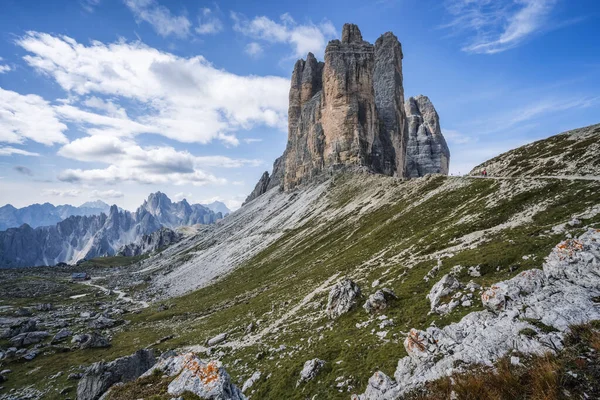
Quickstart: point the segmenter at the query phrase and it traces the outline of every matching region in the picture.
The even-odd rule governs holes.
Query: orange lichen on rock
[[[564,260],[565,258],[569,258],[573,256],[575,252],[583,250],[583,242],[579,240],[575,239],[569,239],[557,245],[557,251],[561,260]]]
[[[215,382],[219,379],[219,368],[215,361],[211,361],[207,364],[202,363],[191,353],[186,356],[184,366],[184,368],[190,371],[201,380],[201,382],[205,385]]]
[[[407,340],[407,347],[409,351],[413,351],[416,349],[421,352],[425,352],[426,348],[423,342],[425,340],[421,338],[420,338],[418,330],[417,332],[414,328],[410,330]]]

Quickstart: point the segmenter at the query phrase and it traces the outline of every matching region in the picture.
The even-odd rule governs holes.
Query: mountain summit
[[[265,171],[246,203],[274,187],[283,187],[286,191],[311,180],[325,170],[343,167],[362,167],[376,173],[399,177],[417,177],[432,173],[448,174],[450,154],[440,128],[438,115],[430,100],[424,96],[408,99],[405,106],[402,67],[403,54],[401,45],[394,33],[386,32],[373,44],[363,40],[359,27],[353,24],[344,24],[341,40],[331,40],[325,50],[325,62],[319,62],[312,53],[308,53],[306,60],[301,59],[296,62],[291,80],[288,116],[288,143],[283,155],[274,162],[272,175]]]

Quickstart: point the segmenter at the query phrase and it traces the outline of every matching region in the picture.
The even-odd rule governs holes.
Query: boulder
[[[208,346],[214,346],[223,342],[227,339],[228,335],[227,333],[222,333],[208,340],[207,343]]]
[[[387,288],[382,289],[377,291],[373,294],[369,296],[363,307],[367,313],[371,314],[375,314],[383,310],[388,307],[389,302],[393,299],[397,299],[397,297],[392,290]]]
[[[170,395],[175,396],[179,396],[186,392],[190,392],[198,396],[203,399],[244,400],[246,399],[238,387],[233,384],[229,375],[222,366],[219,361],[213,361],[205,362],[200,359],[193,353],[188,353],[184,355],[174,355],[163,359],[159,366],[152,368],[161,370],[170,376],[176,376],[174,380],[170,383],[167,390]]]
[[[57,332],[57,333],[52,340],[52,343],[57,343],[71,336],[72,336],[72,332],[69,330],[65,328],[64,328]]]
[[[18,347],[22,347],[38,343],[42,341],[50,335],[47,331],[36,331],[23,333],[11,338],[9,341],[13,346]]]
[[[94,319],[88,323],[88,327],[95,329],[103,329],[110,328],[116,325],[117,321],[113,319],[101,315]]]
[[[36,331],[37,327],[36,320],[32,319],[22,318],[0,318],[0,339],[11,338],[18,335],[23,333]]]
[[[45,312],[53,310],[53,305],[49,303],[41,303],[43,304],[38,304],[35,308],[39,311]]]
[[[315,378],[316,376],[324,366],[326,362],[317,358],[305,361],[303,368],[300,373],[300,378],[298,384],[302,382],[306,382],[311,380]]]
[[[388,376],[381,371],[377,371],[374,375],[369,378],[368,384],[364,394],[351,396],[351,400],[383,400],[396,398],[398,392],[396,383]]]
[[[107,363],[103,362],[97,362],[86,369],[77,386],[77,400],[97,400],[112,386],[117,383],[124,382],[128,382],[136,379],[155,364],[155,358],[152,350],[143,349],[138,351],[132,355],[120,358]]]
[[[93,332],[88,334],[80,334],[76,335],[72,338],[71,343],[78,344],[80,349],[93,348],[101,348],[110,347],[110,342],[107,338],[97,333]]]
[[[462,284],[451,274],[447,274],[442,277],[432,288],[426,297],[430,302],[431,312],[442,314],[446,314],[453,310],[453,306],[457,306],[457,302],[451,304],[439,304],[442,302],[443,298],[451,294],[462,287]]]
[[[247,379],[244,383],[242,387],[242,392],[245,392],[249,389],[259,380],[261,376],[261,372],[259,371],[255,371],[250,378]]]
[[[326,312],[329,318],[334,319],[349,311],[356,304],[358,295],[359,297],[361,292],[357,284],[349,279],[344,279],[337,283],[331,290],[328,297],[328,301],[326,309]]]

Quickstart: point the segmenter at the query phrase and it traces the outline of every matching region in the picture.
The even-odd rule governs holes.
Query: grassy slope
[[[588,175],[600,175],[600,124],[567,132],[514,149],[489,160],[475,167],[470,173],[477,175],[485,167],[492,176],[527,176]],[[586,135],[580,138],[576,135]]]
[[[424,328],[434,321],[439,326],[455,321],[479,307],[459,308],[446,318],[428,314],[429,306],[425,296],[437,279],[426,282],[422,278],[437,262],[437,257],[444,253],[438,279],[455,265],[480,266],[483,275],[473,280],[485,285],[505,279],[525,269],[541,266],[544,257],[564,235],[552,233],[552,227],[600,203],[600,182],[558,180],[510,181],[436,177],[405,182],[386,177],[344,175],[335,180],[325,200],[332,204],[327,215],[315,216],[296,229],[288,231],[282,238],[232,273],[213,285],[167,302],[168,309],[159,312],[155,306],[129,318],[131,323],[113,339],[113,346],[109,349],[48,354],[27,363],[9,365],[15,376],[34,370],[26,379],[32,383],[70,366],[128,354],[164,336],[174,334],[175,338],[158,346],[162,349],[201,344],[214,335],[228,330],[232,341],[243,339],[243,329],[252,321],[262,320],[258,330],[273,323],[334,274],[349,276],[360,284],[364,297],[374,292],[371,283],[377,278],[397,293],[400,298],[384,313],[395,322],[384,341],[371,332],[380,330],[374,320],[364,329],[355,325],[369,319],[360,307],[332,323],[323,316],[327,292],[319,292],[296,312],[254,344],[234,349],[223,347],[223,360],[235,382],[241,383],[257,369],[264,372],[253,397],[303,399],[318,393],[325,398],[349,398],[349,392],[336,389],[336,378],[343,376],[353,388],[350,392],[361,392],[374,370],[381,369],[391,376],[399,358],[405,355],[403,346],[404,334],[411,327]],[[326,366],[316,381],[295,387],[303,362],[315,357],[327,360]],[[509,228],[514,216],[532,209],[544,204],[527,223]],[[489,230],[472,246],[458,246],[464,236],[481,230]],[[24,383],[12,379],[6,382],[7,389]],[[70,384],[62,378],[57,379],[57,389]],[[600,215],[585,222],[600,224]],[[369,199],[385,199],[373,207]],[[468,282],[465,270],[462,280]]]

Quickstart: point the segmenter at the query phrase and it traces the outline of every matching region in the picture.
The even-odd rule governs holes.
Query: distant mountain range
[[[17,208],[9,204],[0,208],[0,231],[20,226],[26,224],[33,228],[44,226],[52,226],[72,216],[87,216],[98,215],[102,213],[109,215],[110,205],[102,201],[98,200],[84,203],[78,207],[68,204],[56,206],[50,203],[38,204],[34,204],[21,208]],[[208,204],[202,205],[215,213],[221,213],[223,217],[231,212],[225,204],[218,201]],[[147,201],[159,201],[158,198],[163,196],[167,198],[169,204],[173,204],[167,196],[159,192],[151,195]],[[184,200],[178,204],[185,202],[188,206],[194,208],[200,204],[190,205]],[[173,226],[168,224],[164,224],[167,226]]]
[[[39,225],[35,228],[27,223],[0,232],[0,267],[15,267],[45,265],[54,265],[61,262],[72,264],[84,259],[114,255],[125,246],[141,242],[144,236],[164,228],[174,229],[181,226],[200,224],[212,224],[223,217],[222,212],[216,212],[205,206],[198,204],[190,204],[185,200],[173,203],[164,193],[159,192],[151,194],[135,212],[120,210],[116,205],[110,206],[106,213],[103,207],[104,203],[97,202],[77,207],[70,206],[34,205],[19,210],[14,214],[26,221]],[[39,226],[63,216],[57,209],[67,212],[92,212],[89,210],[100,210],[96,215],[71,215],[53,225]],[[45,216],[42,210],[48,210],[52,217]]]
[[[5,230],[9,228],[16,227],[26,224],[33,228],[41,226],[47,226],[54,225],[63,220],[71,216],[84,216],[97,215],[101,213],[108,214],[110,206],[102,201],[86,202],[78,207],[66,204],[57,206],[49,203],[39,204],[35,204],[19,209],[9,204],[0,208],[0,230]]]

